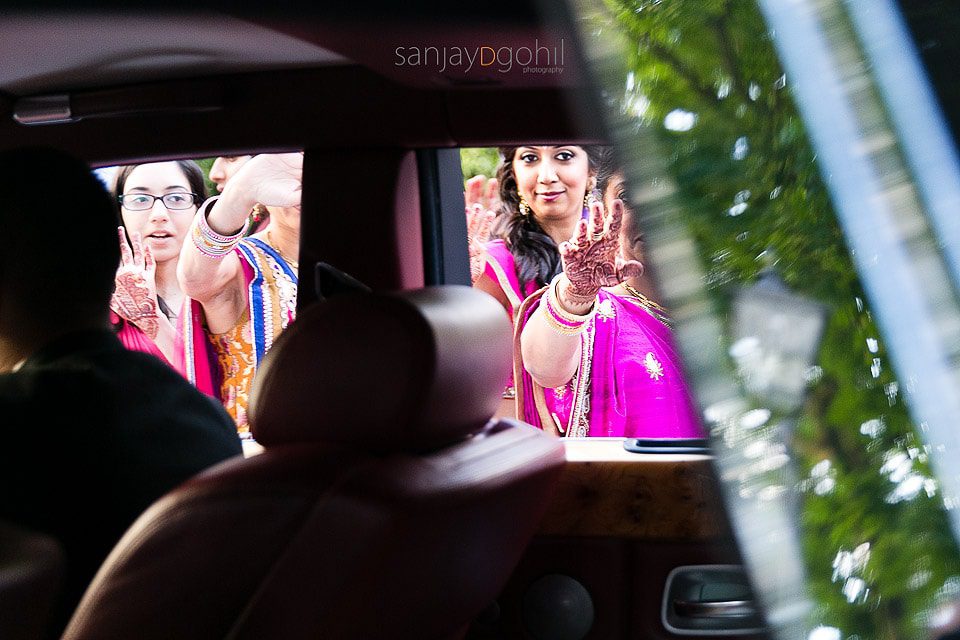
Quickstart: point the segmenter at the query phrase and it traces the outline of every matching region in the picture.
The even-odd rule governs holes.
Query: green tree
[[[787,82],[756,4],[743,0],[608,0],[608,6],[632,43],[622,109],[654,128],[669,156],[669,166],[678,186],[683,218],[699,246],[709,286],[719,309],[726,309],[738,288],[756,280],[761,269],[773,259],[778,273],[792,289],[826,304],[831,311],[819,356],[820,377],[811,387],[792,442],[802,475],[802,539],[819,621],[861,638],[917,638],[930,608],[960,570],[959,556],[922,445],[909,418],[829,200]]]
[[[499,160],[499,156],[496,148],[462,148],[460,153],[464,180],[466,180],[477,175],[484,175],[489,178],[494,177]]]

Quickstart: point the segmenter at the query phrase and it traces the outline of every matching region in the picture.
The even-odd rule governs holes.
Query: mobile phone
[[[709,455],[710,451],[707,439],[703,438],[639,438],[625,440],[624,447],[627,451],[638,453],[689,454],[698,454]]]

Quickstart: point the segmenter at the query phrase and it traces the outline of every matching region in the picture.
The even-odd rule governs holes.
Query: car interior
[[[418,293],[424,286],[469,284],[459,147],[538,142],[590,143],[610,141],[602,119],[591,116],[599,99],[567,7],[495,1],[481,6],[359,4],[325,8],[304,2],[242,12],[215,5],[74,5],[41,11],[12,6],[0,24],[0,146],[53,145],[78,155],[95,167],[154,160],[304,149],[299,308],[301,315],[259,378],[253,427],[266,453],[204,474],[158,503],[128,532],[90,588],[64,638],[123,638],[135,626],[140,637],[314,637],[320,628],[327,637],[666,638],[692,634],[763,638],[763,629],[725,512],[710,458],[705,452],[626,452],[621,440],[565,442],[525,438],[504,422],[481,428],[495,394],[473,368],[498,356],[480,341],[464,345],[463,335],[481,336],[488,319],[460,311],[457,326],[429,310],[444,304],[484,306],[453,291]],[[396,54],[400,47],[475,47],[534,41],[563,49],[562,73],[537,75],[486,67],[474,73],[442,73]],[[426,425],[406,427],[389,403],[362,418],[357,390],[329,399],[332,353],[363,348],[363,377],[386,374],[429,395],[433,417]],[[438,371],[416,377],[399,373],[430,352],[411,337],[393,333],[398,318],[413,312],[451,336],[435,344]],[[331,299],[316,307],[319,285],[312,266],[323,261],[373,289],[365,302]],[[326,330],[339,314],[356,313],[355,323],[385,331],[379,346],[410,340],[412,352],[401,356],[372,351],[341,326],[335,339]],[[26,576],[20,585],[5,582],[3,600],[34,583]],[[270,383],[274,376],[294,383],[295,394]],[[320,429],[319,406],[332,413]],[[431,384],[457,393],[443,398]],[[31,605],[42,618],[42,602]]]
[[[168,495],[137,522],[118,545],[87,592],[63,637],[120,637],[135,627],[140,637],[171,638],[250,637],[460,637],[475,611],[492,601],[531,536],[564,463],[561,443],[504,421],[487,425],[503,365],[510,357],[504,337],[509,328],[495,302],[463,287],[416,291],[399,297],[376,294],[340,297],[310,308],[281,336],[261,370],[252,399],[251,420],[264,453],[215,467]],[[376,341],[352,329],[356,322],[384,328]],[[468,335],[480,339],[464,344],[463,317],[470,317]],[[386,373],[370,382],[369,364]],[[486,340],[505,346],[488,350]]]
[[[505,418],[488,422],[499,400],[499,374],[509,363],[509,324],[493,301],[465,288],[470,282],[460,149],[520,144],[615,144],[626,162],[641,154],[606,113],[611,94],[595,51],[588,51],[581,18],[603,10],[604,4],[493,0],[485,3],[336,3],[116,2],[85,0],[67,5],[3,2],[0,23],[0,149],[39,144],[62,148],[98,168],[148,161],[304,150],[298,318],[276,343],[254,385],[250,424],[265,452],[208,470],[159,501],[133,525],[99,571],[63,638],[157,638],[443,638],[552,640],[703,637],[772,638],[777,615],[792,616],[771,586],[778,562],[760,563],[742,546],[752,532],[734,506],[747,468],[718,462],[704,441],[658,448],[616,439],[552,439]],[[56,542],[3,524],[0,537],[0,636],[42,638],[61,569]],[[542,49],[554,71],[535,73],[496,57],[497,49],[519,45]],[[659,274],[684,251],[680,242],[652,261]],[[471,65],[453,51],[493,52]],[[637,14],[659,2],[637,2]],[[694,345],[689,367],[701,364]]]

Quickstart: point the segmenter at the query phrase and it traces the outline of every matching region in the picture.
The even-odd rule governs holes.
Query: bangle
[[[555,302],[555,283],[552,284],[544,294],[544,317],[551,329],[562,335],[579,335],[585,328],[596,312],[595,306],[589,313],[582,315],[576,315],[565,310]]]
[[[559,310],[561,314],[566,316],[573,320],[583,317],[575,314],[563,307],[562,300],[568,297],[571,302],[579,304],[592,304],[591,309],[595,308],[596,304],[597,294],[595,293],[591,296],[584,296],[571,292],[569,286],[563,297],[560,296],[559,287],[562,278],[566,278],[566,274],[562,273],[556,276],[550,283],[550,291],[554,298],[555,302],[554,306]]]
[[[191,236],[194,244],[201,253],[212,258],[219,259],[231,252],[244,236],[250,224],[249,217],[237,233],[230,235],[220,234],[211,229],[206,219],[209,211],[219,198],[219,196],[214,196],[205,201],[198,211],[191,229]]]

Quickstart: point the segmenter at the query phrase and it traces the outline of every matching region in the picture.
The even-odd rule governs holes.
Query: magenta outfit
[[[622,297],[602,289],[598,295],[597,312],[581,335],[581,360],[575,377],[562,387],[545,389],[536,384],[523,366],[519,344],[522,327],[541,303],[544,288],[528,298],[516,314],[520,325],[515,332],[515,379],[517,383],[518,417],[540,428],[566,436],[680,438],[704,437],[688,392],[668,328],[637,299],[631,296]]]
[[[153,341],[140,329],[130,322],[122,318],[113,311],[110,311],[110,321],[118,338],[125,348],[130,351],[137,351],[155,356],[165,363],[170,364],[167,359]]]
[[[508,311],[511,324],[515,325],[516,313],[525,298],[537,289],[535,282],[530,282],[522,289],[518,279],[514,258],[502,238],[486,243],[484,257],[484,274],[499,286],[509,301],[509,307]],[[506,380],[502,397],[509,399],[516,397],[512,373]]]
[[[510,304],[509,314],[512,322],[515,318],[515,313],[525,298],[537,290],[536,282],[529,282],[526,287],[521,288],[518,278],[514,258],[502,239],[497,239],[485,244],[485,255],[484,274],[501,287]]]

